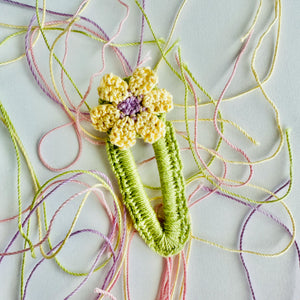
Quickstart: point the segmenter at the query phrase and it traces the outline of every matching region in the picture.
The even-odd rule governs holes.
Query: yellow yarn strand
[[[200,241],[223,250],[234,253],[246,253],[264,257],[277,257],[287,252],[294,243],[295,241],[296,233],[296,229],[295,220],[291,212],[286,204],[283,201],[279,203],[283,205],[283,206],[287,212],[291,221],[292,227],[292,237],[286,247],[280,251],[275,253],[266,253],[250,250],[240,250],[227,247],[215,242],[214,242],[192,235],[192,238],[195,240]]]
[[[260,0],[258,8],[254,19],[251,26],[250,27],[247,33],[241,38],[241,42],[244,42],[245,40],[253,30],[256,24],[261,11],[262,5],[262,0]]]
[[[231,125],[241,132],[245,137],[255,145],[259,145],[260,143],[257,141],[247,133],[247,131],[242,128],[236,123],[230,120],[221,118],[219,118],[218,117],[217,122],[222,123],[222,122]],[[211,118],[199,118],[198,121],[208,122],[212,122],[215,120]],[[186,121],[184,120],[171,120],[172,123],[183,123]],[[188,119],[188,122],[195,122],[195,119]],[[185,138],[188,138],[184,135],[181,135]],[[202,147],[204,146],[200,145],[198,145]],[[210,154],[212,154],[211,151]]]

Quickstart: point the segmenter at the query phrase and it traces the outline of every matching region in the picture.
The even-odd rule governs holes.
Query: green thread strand
[[[13,130],[11,126],[11,122],[9,117],[1,102],[0,103],[0,110],[4,120],[6,124],[14,147],[17,160],[17,187],[18,207],[18,225],[19,231],[23,238],[29,243],[31,250],[32,256],[35,257],[33,244],[29,238],[24,232],[22,226],[22,207],[21,186],[21,159],[20,154],[16,140],[14,138],[14,134]]]
[[[21,185],[21,158],[19,148],[24,157],[32,178],[34,185],[36,191],[39,186],[39,184],[35,173],[27,154],[21,141],[18,136],[14,127],[4,107],[0,100],[0,109],[2,116],[1,120],[7,128],[9,132],[12,142],[14,146],[15,152],[17,159],[17,168],[18,172],[17,179],[18,203],[18,213],[19,211],[18,220],[18,225],[20,233],[24,239],[24,249],[29,244],[31,251],[33,257],[35,257],[34,249],[32,243],[29,238],[30,230],[30,219],[28,222],[26,235],[22,228],[22,222],[21,218],[22,208]],[[25,267],[26,251],[22,256],[21,270],[20,287],[21,299],[23,299],[24,278],[25,274]],[[33,202],[31,206],[35,205]]]
[[[57,54],[53,53],[53,56],[68,78],[73,86],[80,97],[82,100],[83,96],[82,94],[79,90],[79,89],[73,80],[70,75],[65,68],[62,63],[56,55]],[[46,37],[41,21],[39,11],[38,4],[38,0],[36,0],[36,11],[37,21],[39,25],[40,31],[46,45],[46,46],[50,52],[51,50],[51,48],[47,38]],[[85,105],[87,105],[88,110],[89,108],[86,102],[85,101]]]
[[[158,38],[157,38],[150,21],[147,15],[144,10],[140,4],[137,0],[135,0],[135,2],[138,7],[144,16],[150,30],[156,43],[159,50],[161,54],[163,59],[164,59],[166,63],[176,76],[180,79],[181,79],[181,75],[177,72],[167,59],[165,55],[164,51],[160,45],[159,42]]]
[[[107,41],[98,37],[88,33],[81,30],[72,29],[71,32],[80,34],[88,37],[93,40],[97,41],[101,43],[107,43]],[[26,34],[28,30],[21,30],[19,31],[9,35],[3,39],[0,43],[0,48],[10,40],[15,37]],[[140,45],[140,42],[132,42],[130,43],[121,43],[119,44],[115,43],[111,43],[110,46],[113,47],[129,47],[136,46]],[[0,66],[3,65],[9,64],[25,57],[24,53],[19,56],[13,59],[8,60],[6,61],[0,62]],[[64,28],[56,27],[51,27],[47,28],[43,28],[43,30],[50,31],[62,31],[66,30]],[[156,44],[156,41],[152,40],[148,40],[150,41],[145,41],[142,43],[147,44]],[[165,44],[165,39],[161,38],[157,41],[162,44]],[[36,27],[33,27],[32,31],[36,29]],[[170,51],[171,49],[167,50]],[[176,45],[171,45],[174,46]]]
[[[185,84],[185,80],[184,75],[181,71],[182,74],[178,73],[170,63],[167,59],[166,56],[169,52],[169,50],[164,51],[160,45],[157,38],[150,21],[146,13],[140,4],[137,0],[135,0],[136,5],[137,5],[141,12],[144,16],[150,30],[159,50],[161,54],[161,58],[160,59],[154,68],[154,70],[157,69],[162,59],[164,59],[164,60],[174,74]],[[186,2],[186,0],[184,0],[179,9],[172,27],[171,32],[165,46],[166,49],[172,37],[172,36],[176,26],[180,13]],[[198,87],[211,101],[211,102],[215,104],[215,102],[213,99],[199,83],[195,80],[194,76],[193,75],[192,79]],[[222,138],[219,138],[216,147],[216,152],[221,146],[222,142]],[[208,167],[212,164],[215,159],[213,155],[208,163]],[[224,126],[223,122],[221,122],[220,127],[221,132],[223,133],[224,131]],[[170,48],[171,50],[177,44],[177,40]],[[218,113],[218,117],[221,119],[222,118],[220,110]],[[187,89],[191,92],[190,86],[186,85]],[[203,169],[201,167],[200,173],[203,173]],[[190,71],[190,75],[192,75]]]
[[[176,254],[182,250],[190,235],[191,227],[187,204],[185,196],[185,184],[182,172],[182,165],[174,129],[170,122],[166,122],[166,132],[165,137],[154,143],[153,146],[157,162],[162,192],[164,219],[162,224],[151,205],[138,172],[133,156],[130,150],[121,150],[108,141],[106,145],[109,161],[118,180],[124,203],[126,206],[136,229],[149,247],[162,256],[168,256]]]

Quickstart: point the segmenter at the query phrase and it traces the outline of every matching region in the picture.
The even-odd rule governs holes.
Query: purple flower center
[[[133,96],[129,96],[129,97],[122,101],[117,105],[118,110],[122,111],[121,112],[121,118],[123,118],[125,116],[129,116],[134,119],[136,119],[136,114],[140,113],[140,112],[145,110],[141,103],[142,101],[142,97],[140,96],[137,97]]]

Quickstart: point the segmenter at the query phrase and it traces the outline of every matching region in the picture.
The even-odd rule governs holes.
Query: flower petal
[[[159,119],[156,115],[148,112],[143,112],[138,115],[136,125],[136,129],[137,133],[143,137],[145,141],[145,142],[152,143],[156,142],[158,139],[162,138],[165,134],[165,123]]]
[[[151,91],[151,92],[144,96],[143,103],[142,101],[143,106],[149,108],[151,112],[158,113],[162,113],[170,111],[173,107],[173,97],[167,90],[163,89],[156,89]]]
[[[111,143],[121,148],[122,149],[127,149],[131,147],[135,144],[136,140],[136,135],[135,124],[134,120],[127,116],[123,118],[118,120],[113,127],[110,134],[110,139]]]
[[[128,97],[128,85],[124,80],[117,76],[113,74],[107,74],[102,77],[102,79],[98,88],[98,92],[100,99],[111,102],[118,103],[122,101]]]
[[[146,68],[139,68],[135,70],[129,81],[129,88],[131,92],[134,96],[145,95],[151,91],[154,88],[158,81],[158,78],[155,72],[148,67]]]
[[[116,107],[111,104],[107,104],[103,105],[100,105],[92,109],[90,113],[90,117],[94,128],[102,132],[106,132],[113,127],[113,126],[120,117],[120,112]]]

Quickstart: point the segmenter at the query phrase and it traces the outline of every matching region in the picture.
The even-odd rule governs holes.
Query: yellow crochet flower
[[[154,89],[158,82],[158,78],[154,71],[148,68],[137,68],[128,82],[113,74],[106,74],[101,80],[98,92],[100,98],[108,103],[99,105],[91,110],[90,115],[93,126],[98,130],[102,132],[106,132],[110,131],[109,135],[111,143],[123,149],[127,149],[133,146],[136,141],[136,134],[139,134],[147,143],[153,143],[165,135],[165,123],[158,118],[157,114],[168,112],[173,108],[173,98],[171,94],[164,89]]]

